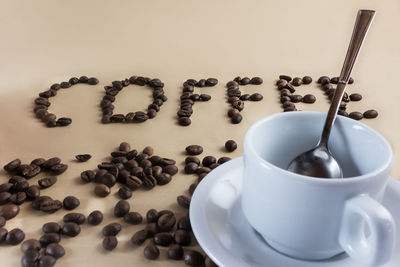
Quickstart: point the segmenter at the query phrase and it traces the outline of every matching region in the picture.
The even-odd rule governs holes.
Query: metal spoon
[[[343,67],[340,75],[339,80],[331,105],[329,109],[321,137],[316,147],[308,151],[301,154],[292,160],[288,166],[289,171],[304,175],[322,178],[343,178],[343,173],[340,166],[329,150],[328,145],[328,141],[332,126],[336,118],[340,103],[342,98],[355,62],[365,37],[372,21],[375,15],[375,11],[371,10],[359,10],[357,16],[350,43],[347,52]]]

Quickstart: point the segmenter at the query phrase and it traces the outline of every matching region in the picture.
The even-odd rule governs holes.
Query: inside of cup
[[[278,167],[286,170],[289,163],[293,159],[298,155],[316,146],[319,140],[325,120],[326,114],[318,112],[307,112],[301,111],[286,115],[277,116],[273,116],[267,119],[254,128],[251,137],[251,144],[256,153],[268,162]],[[390,160],[391,154],[391,149],[381,135],[361,123],[345,118],[339,116],[336,120],[332,130],[328,145],[331,152],[342,168],[344,177],[353,177],[366,174],[381,168]]]

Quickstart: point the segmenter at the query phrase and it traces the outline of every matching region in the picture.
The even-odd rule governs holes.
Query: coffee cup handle
[[[386,263],[391,257],[395,243],[395,223],[390,213],[377,201],[365,194],[361,194],[346,201],[344,208],[339,237],[339,242],[341,246],[348,255],[355,260],[366,265],[372,266],[376,266]],[[369,227],[369,235],[367,238],[364,230],[363,223]]]

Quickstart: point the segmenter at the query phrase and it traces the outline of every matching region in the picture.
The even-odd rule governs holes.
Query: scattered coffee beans
[[[63,201],[63,207],[68,210],[72,210],[79,206],[80,204],[80,200],[73,196],[67,196]]]
[[[101,223],[103,219],[103,213],[101,211],[97,210],[94,211],[89,214],[89,215],[87,220],[90,225],[97,225]]]
[[[81,230],[79,225],[73,222],[67,222],[69,223],[65,223],[62,228],[62,234],[66,235],[67,236],[73,237],[77,236],[80,232]]]

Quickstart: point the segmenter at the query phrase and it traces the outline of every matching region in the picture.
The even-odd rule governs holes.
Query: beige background
[[[139,149],[151,144],[159,155],[176,159],[180,168],[184,159],[183,150],[188,144],[202,144],[205,149],[204,155],[226,156],[221,148],[227,139],[237,140],[240,148],[227,156],[241,156],[243,135],[249,126],[262,117],[281,111],[274,83],[279,74],[298,76],[310,75],[315,79],[322,75],[334,76],[339,74],[351,33],[356,13],[359,8],[377,9],[377,14],[353,73],[356,83],[348,87],[348,92],[360,92],[364,98],[360,103],[349,103],[349,111],[363,111],[373,108],[379,111],[378,119],[362,121],[383,134],[390,142],[394,151],[393,178],[400,179],[400,134],[398,74],[400,67],[400,39],[397,32],[400,27],[400,1],[254,1],[197,1],[191,0],[149,1],[52,1],[48,0],[22,1],[2,0],[0,11],[0,122],[0,165],[19,157],[26,163],[37,157],[59,156],[71,166],[54,187],[42,192],[60,199],[72,194],[81,198],[81,205],[77,210],[86,214],[95,209],[102,209],[107,216],[104,222],[121,221],[112,217],[112,209],[118,198],[114,195],[118,187],[112,188],[114,194],[102,200],[93,196],[93,184],[81,185],[78,178],[81,171],[93,168],[101,161],[122,141],[127,141]],[[160,78],[166,84],[165,89],[169,99],[155,119],[139,125],[101,125],[98,104],[103,94],[103,86],[134,74]],[[129,226],[125,225],[118,237],[119,245],[112,253],[104,252],[101,246],[101,227],[82,226],[82,232],[77,238],[61,240],[68,253],[56,266],[147,266],[175,266],[180,264],[167,260],[164,251],[158,261],[148,262],[142,255],[143,247],[134,248],[128,243],[131,235],[144,226]],[[34,117],[32,111],[33,99],[52,84],[80,75],[95,76],[101,80],[98,86],[78,85],[62,91],[53,99],[50,110],[59,116],[70,116],[74,121],[69,127],[48,129]],[[187,192],[188,186],[197,178],[179,173],[169,185],[149,191],[138,191],[130,201],[132,209],[144,214],[149,208],[163,209],[170,208],[181,214],[185,212],[176,205],[176,196]],[[265,80],[262,86],[247,86],[242,93],[259,92],[264,95],[264,101],[256,103],[247,102],[242,123],[234,126],[227,121],[224,84],[236,76],[260,76]],[[213,96],[211,102],[195,104],[192,126],[186,128],[176,125],[175,115],[182,83],[185,79],[215,77],[221,82],[215,87],[198,90]],[[59,221],[66,212],[62,211],[49,215],[32,211],[28,204],[24,204],[20,215],[7,223],[6,228],[21,227],[29,238],[39,238],[41,225],[49,221]],[[145,108],[151,100],[147,89],[131,86],[118,95],[116,102],[116,112],[127,113]],[[314,83],[298,88],[299,94],[314,93],[318,101],[312,105],[297,105],[300,109],[326,111],[329,103]],[[0,250],[1,265],[5,267],[18,265],[22,254],[17,247],[2,246]],[[71,162],[77,153],[90,153],[94,156],[89,162],[80,164]],[[2,172],[2,182],[9,178]]]

